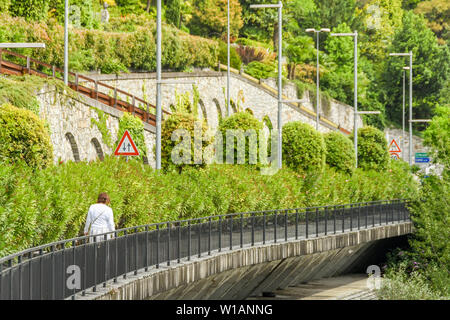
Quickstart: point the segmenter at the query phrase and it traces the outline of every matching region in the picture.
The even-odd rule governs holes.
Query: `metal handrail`
[[[52,286],[52,295],[56,294],[55,283],[58,282],[59,286],[65,285],[65,273],[60,273],[57,280],[54,271],[65,269],[67,259],[75,263],[76,257],[84,263],[85,286],[67,295],[64,289],[57,296],[63,298],[72,297],[91,288],[95,291],[97,285],[124,276],[131,272],[137,274],[138,270],[152,266],[158,267],[164,263],[170,264],[171,260],[179,262],[183,259],[189,260],[194,256],[210,255],[213,250],[221,251],[227,248],[250,246],[260,243],[273,242],[312,237],[340,232],[346,232],[362,228],[368,229],[375,226],[375,219],[381,224],[408,220],[409,216],[406,206],[408,200],[396,199],[347,204],[285,209],[279,209],[226,214],[173,221],[169,221],[125,228],[100,234],[77,237],[50,243],[31,248],[0,258],[0,299],[22,297],[23,292],[28,292],[28,298],[36,297],[32,288],[27,291],[23,289],[23,283],[27,281],[39,286],[39,298],[44,298],[43,289]],[[98,272],[97,263],[102,264],[104,269],[102,277],[97,280]],[[94,258],[90,263],[94,262],[94,266],[89,265],[87,254],[94,254]],[[40,277],[40,284],[28,280]],[[98,261],[97,250],[102,250],[102,255]],[[86,282],[88,275],[95,278]],[[84,258],[80,259],[81,251],[84,251]],[[123,264],[120,272],[118,262]],[[47,279],[51,273],[52,280]],[[142,263],[143,255],[146,261]],[[114,259],[114,264],[108,264]]]

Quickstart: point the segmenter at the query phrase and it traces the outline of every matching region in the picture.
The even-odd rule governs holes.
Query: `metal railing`
[[[90,291],[96,292],[98,286],[106,287],[108,282],[115,282],[130,275],[148,271],[149,269],[211,255],[218,252],[246,247],[355,231],[382,225],[410,221],[406,200],[388,200],[341,205],[262,211],[220,215],[179,221],[158,223],[122,229],[112,232],[94,236],[85,236],[56,242],[25,250],[0,259],[0,299],[75,299],[78,294],[84,295]],[[80,270],[80,279],[76,280],[70,286],[69,279],[74,269]]]
[[[144,122],[156,126],[156,107],[148,102],[134,95],[107,84],[77,73],[69,72],[69,87],[78,92],[109,106],[124,112],[129,112],[138,117]],[[13,75],[20,75],[27,74],[50,78],[54,78],[59,80],[63,80],[63,76],[64,71],[60,68],[20,54],[10,51],[4,49],[0,49],[0,74],[3,73]],[[6,56],[12,56],[26,61],[26,67],[3,59],[4,54]],[[33,64],[42,70],[35,70],[30,67]],[[165,110],[162,110],[163,116],[171,114]]]

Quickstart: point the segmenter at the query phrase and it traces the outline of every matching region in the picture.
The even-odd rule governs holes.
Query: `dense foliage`
[[[213,138],[208,131],[208,127],[206,121],[198,119],[191,113],[178,111],[173,113],[163,121],[161,131],[162,142],[161,147],[161,166],[167,171],[175,171],[180,172],[185,167],[189,166],[200,167],[205,166],[206,162],[210,161],[211,153],[208,153],[210,146],[213,142]],[[173,160],[176,156],[176,161]]]
[[[233,163],[243,164],[238,162],[238,158],[244,160],[245,164],[251,163],[256,164],[259,158],[259,154],[260,144],[266,142],[260,140],[260,133],[263,128],[263,124],[247,111],[240,111],[222,120],[219,126],[219,131],[221,132],[223,141],[223,150],[224,162],[226,162],[228,158],[233,160]],[[240,148],[238,142],[239,140],[245,142],[245,148]],[[227,133],[232,139],[232,146],[229,145],[227,139]],[[236,139],[232,135],[233,130],[236,130]],[[245,134],[248,129],[249,135]],[[228,153],[231,149],[232,154]],[[226,130],[230,130],[228,134]]]
[[[319,71],[315,66],[317,34],[304,32],[308,28],[329,28],[334,32],[358,32],[358,100],[360,109],[381,111],[381,115],[363,115],[365,123],[383,129],[388,124],[401,124],[401,68],[408,62],[403,58],[387,56],[391,52],[414,52],[413,106],[415,118],[430,118],[440,103],[443,88],[448,86],[450,70],[448,41],[449,37],[449,4],[444,0],[369,0],[365,1],[347,0],[283,0],[283,53],[286,58],[282,77],[307,83],[314,83],[318,71],[321,79],[320,88],[330,96],[348,104],[353,103],[353,39],[349,37],[333,37],[322,31],[319,38]],[[104,73],[116,73],[128,70],[155,70],[155,0],[108,0],[110,16],[109,23],[102,23],[99,16],[103,1],[89,0],[73,0],[69,18],[72,25],[70,36],[70,68],[79,71],[99,70]],[[226,40],[227,26],[227,0],[169,0],[163,2],[163,68],[167,70],[190,70],[194,67],[216,68],[218,59],[223,63],[227,60],[222,48],[219,57],[218,44]],[[5,0],[0,3],[2,11],[13,16],[24,17],[28,22],[11,18],[6,13],[0,17],[0,42],[45,41],[48,49],[34,52],[42,60],[62,66],[62,28],[63,0]],[[231,40],[246,46],[241,53],[245,71],[257,78],[273,77],[276,73],[276,55],[278,43],[278,28],[277,9],[251,9],[250,4],[267,2],[263,0],[231,0],[230,4]],[[241,66],[236,54],[232,49],[232,65],[236,68]],[[262,54],[261,48],[267,49],[262,61],[254,53]],[[425,125],[419,124],[414,128],[422,130]],[[29,49],[21,49],[20,53],[30,53]]]
[[[410,248],[393,252],[389,257],[384,279],[385,284],[379,292],[379,296],[384,299],[450,299],[450,248],[450,244],[448,240],[450,236],[450,175],[448,151],[448,142],[450,118],[448,114],[448,107],[438,110],[438,115],[433,118],[431,125],[425,132],[425,143],[431,147],[437,164],[441,166],[442,172],[440,176],[434,175],[422,178],[422,185],[419,195],[411,204],[412,220],[414,224],[415,231],[410,240]]]
[[[70,162],[33,172],[28,166],[0,164],[0,248],[0,256],[36,245],[81,235],[89,205],[95,202],[100,192],[107,192],[111,197],[111,203],[117,228],[129,227],[143,224],[238,212],[337,204],[398,198],[412,198],[416,192],[417,186],[410,173],[396,163],[392,164],[392,172],[380,172],[357,170],[351,175],[326,168],[326,174],[311,182],[307,176],[285,168],[272,175],[261,175],[257,169],[249,166],[223,165],[211,165],[204,168],[184,168],[181,174],[177,172],[158,173],[138,161],[126,161],[115,157],[106,157],[103,162]]]
[[[147,70],[154,70],[156,66],[156,59],[155,22],[148,19],[142,19],[139,24],[132,31],[124,32],[116,32],[117,28],[113,27],[113,32],[98,30],[72,28],[69,40],[69,66],[72,71],[84,71],[99,70],[104,73],[117,73],[128,69]],[[46,50],[21,49],[15,50],[21,54],[30,55],[37,59],[59,67],[63,67],[63,44],[64,28],[54,20],[50,20],[46,23],[31,23],[19,18],[12,18],[6,15],[0,15],[0,42],[42,42],[46,44]],[[217,65],[218,46],[216,42],[206,39],[190,35],[168,26],[163,29],[163,41],[162,64],[165,69],[182,70],[189,66],[202,67],[212,67]],[[133,21],[133,18],[124,18],[110,23],[123,27],[129,20]],[[8,57],[8,59],[24,64],[23,60],[18,61],[12,57]],[[52,70],[43,70],[50,73]]]
[[[5,163],[25,162],[30,167],[39,169],[47,166],[52,163],[53,153],[53,149],[50,141],[50,137],[48,132],[44,125],[44,123],[37,115],[30,111],[25,109],[15,107],[9,104],[4,104],[0,106],[0,162]]]
[[[358,166],[367,169],[384,170],[387,166],[389,161],[389,157],[388,146],[386,139],[383,132],[378,129],[373,127],[367,126],[368,127],[358,128]]]
[[[283,126],[282,137],[282,144],[283,160],[289,168],[305,172],[312,171],[321,172],[325,166],[326,148],[325,142],[323,137],[321,134],[308,124],[298,121],[290,122]]]
[[[338,132],[330,132],[323,135],[326,146],[326,162],[329,166],[334,167],[338,170],[350,173],[354,170],[355,166],[355,152],[352,144],[349,139],[342,134]]]

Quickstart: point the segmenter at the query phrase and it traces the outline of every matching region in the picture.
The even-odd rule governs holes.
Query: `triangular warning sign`
[[[132,156],[137,156],[140,154],[128,131],[129,130],[126,130],[123,135],[114,153],[115,155]]]
[[[389,152],[401,152],[401,150],[395,140],[396,139],[392,139],[392,140],[389,146]]]

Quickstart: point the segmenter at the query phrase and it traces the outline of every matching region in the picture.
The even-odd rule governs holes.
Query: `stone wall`
[[[261,120],[267,115],[275,129],[277,125],[278,100],[275,80],[266,79],[260,84],[250,77],[231,73],[230,88],[230,97],[236,106],[231,110],[235,113],[239,106],[241,110],[250,109],[256,118]],[[206,117],[209,125],[213,130],[217,128],[219,117],[226,115],[226,73],[209,71],[188,73],[163,73],[163,80],[180,80],[191,81],[197,86],[200,93],[200,117]],[[156,105],[156,77],[154,73],[134,73],[135,74],[107,75],[89,75],[90,77],[119,88]],[[320,115],[325,119],[320,122],[319,131],[324,132],[335,130],[340,126],[347,131],[353,130],[353,109],[354,108],[330,99],[330,103],[323,101]],[[301,103],[287,103],[283,105],[282,122],[299,121],[308,123],[314,127],[316,126],[316,114],[308,92],[304,92]],[[169,111],[169,106],[175,103],[176,92],[181,93],[188,91],[193,96],[192,84],[162,84],[162,107]],[[298,99],[296,87],[289,83],[284,86],[283,91],[287,99]],[[126,99],[123,95],[117,94],[119,98]],[[359,117],[359,125],[362,126],[362,121]],[[103,92],[111,94],[107,89]]]
[[[111,136],[113,145],[116,142],[119,125],[119,120],[123,112],[104,105],[95,100],[82,95],[74,94],[69,96],[63,93],[56,92],[54,88],[47,87],[43,89],[38,93],[37,98],[40,104],[40,117],[48,123],[50,130],[50,136],[53,146],[54,162],[63,161],[90,161],[103,156],[115,152],[103,140],[102,135],[97,125],[91,123],[91,119],[99,120],[99,116],[96,110],[101,110],[107,115],[106,126]],[[149,153],[149,159],[153,159],[153,147],[155,143],[155,128],[147,124],[144,124],[145,129],[144,134],[146,146]],[[148,161],[152,166],[154,161]]]

